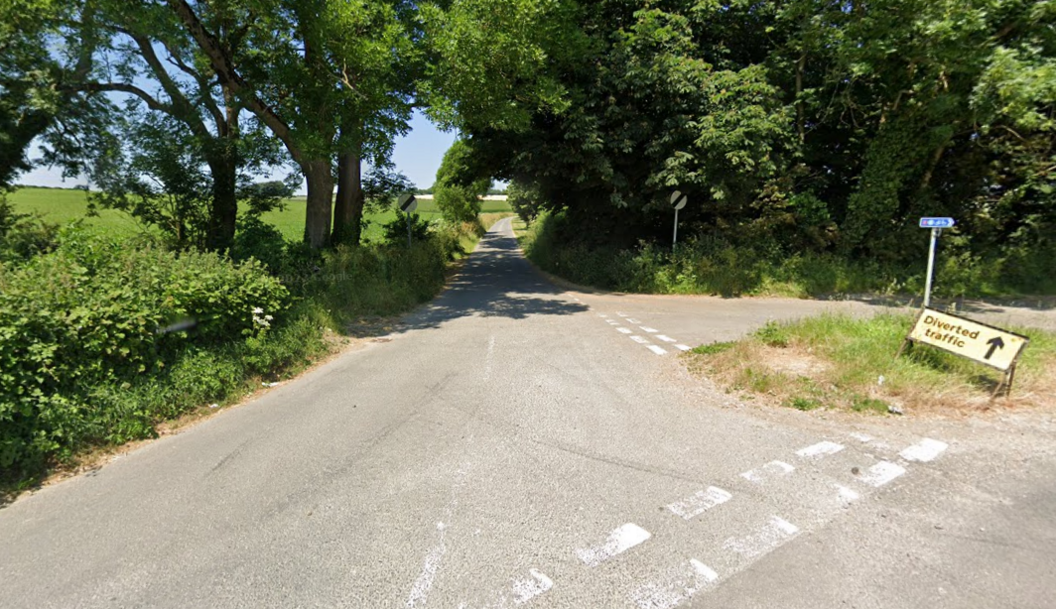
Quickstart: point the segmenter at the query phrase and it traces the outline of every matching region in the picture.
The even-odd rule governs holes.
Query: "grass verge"
[[[692,370],[715,379],[723,388],[769,403],[805,411],[826,409],[886,415],[892,407],[907,413],[970,413],[996,408],[1056,407],[1056,333],[1020,328],[1012,329],[1032,338],[1021,359],[1011,397],[991,401],[990,396],[1000,379],[1000,372],[926,346],[916,346],[899,359],[894,358],[915,319],[911,315],[883,314],[866,320],[831,314],[783,324],[770,323],[742,341],[703,345],[686,354]]]

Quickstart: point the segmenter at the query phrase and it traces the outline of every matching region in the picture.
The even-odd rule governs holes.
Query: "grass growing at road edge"
[[[824,408],[871,414],[887,414],[892,405],[908,413],[981,411],[992,408],[1056,406],[1056,334],[1035,329],[1013,328],[1032,339],[1021,360],[1011,396],[991,402],[990,396],[1000,378],[1000,372],[927,346],[916,346],[900,358],[894,357],[915,319],[913,315],[885,314],[862,320],[844,315],[830,314],[782,324],[771,322],[742,341],[699,346],[687,355],[692,369],[712,377],[728,390],[760,396],[763,401],[805,411]]]

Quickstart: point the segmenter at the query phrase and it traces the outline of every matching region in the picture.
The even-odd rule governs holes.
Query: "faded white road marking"
[[[627,322],[633,324],[638,325],[642,323],[640,320],[633,319],[631,318],[627,318]]]
[[[631,334],[632,332],[633,331],[627,328],[619,327],[615,329],[619,332],[620,332],[624,334]]]
[[[799,531],[798,527],[776,516],[771,516],[770,520],[760,531],[741,538],[729,538],[724,543],[722,548],[736,552],[748,558],[755,558],[771,551],[796,535]]]
[[[688,351],[692,348],[688,346],[683,344],[676,344],[675,347],[682,351]]]
[[[617,315],[622,318],[627,318],[628,316],[629,315],[619,312],[617,312]]]
[[[864,443],[868,443],[872,441],[873,437],[863,433],[856,432],[852,432],[848,435]]]
[[[619,322],[618,322],[614,320],[608,320],[607,323],[614,326],[619,325]]]
[[[602,313],[598,313],[598,316],[604,319],[608,319],[610,316],[607,314]]]
[[[492,596],[495,600],[483,606],[483,609],[505,609],[512,605],[521,605],[526,603],[550,590],[554,584],[548,576],[535,569],[529,569],[529,576],[513,582],[510,591],[496,594]],[[470,607],[466,602],[459,603],[459,609],[466,609]]]
[[[660,332],[656,329],[645,326],[640,326],[641,330],[647,333],[655,333]]]
[[[553,581],[544,574],[534,569],[530,569],[530,578],[517,581],[513,585],[513,602],[518,605],[525,603],[538,596],[550,590],[553,586]]]
[[[845,506],[859,499],[860,495],[855,491],[841,485],[835,485],[840,499]]]
[[[845,446],[829,441],[824,441],[802,449],[796,452],[798,456],[807,458],[812,457],[817,457],[834,454],[843,450]]]
[[[637,343],[645,345],[649,344],[648,340],[640,336],[634,335],[633,336],[629,336],[630,339]]]
[[[438,523],[437,527],[440,532],[440,539],[438,545],[427,555],[421,572],[413,585],[406,604],[407,607],[414,607],[425,603],[437,572],[442,557],[446,551],[446,546],[444,542],[445,528],[444,523]]]
[[[745,472],[740,475],[751,482],[762,483],[766,478],[775,477],[779,477],[787,475],[794,471],[795,468],[791,465],[784,462],[775,460],[768,463],[762,467]]]
[[[908,461],[929,462],[933,460],[943,453],[948,448],[948,444],[940,441],[928,438],[924,438],[919,442],[905,449],[899,453],[902,458]]]
[[[654,345],[648,345],[648,348],[653,352],[658,355],[664,355],[668,353],[666,350],[661,347]]]
[[[425,603],[446,549],[445,541],[446,527],[443,522],[438,522],[436,526],[439,532],[439,539],[435,548],[426,556],[422,570],[413,585],[406,604],[407,607],[414,607]],[[466,473],[466,465],[464,464],[455,471],[456,476],[451,489],[451,498],[444,510],[445,517],[450,519],[458,504],[458,491],[464,485]]]
[[[678,342],[676,341],[678,340],[672,338],[665,335],[657,335],[656,338],[665,342],[674,343]]]
[[[693,595],[718,579],[718,574],[712,569],[695,559],[691,559],[687,568],[683,566],[667,574],[661,580],[643,585],[632,593],[631,597],[640,609],[670,609],[689,599]]]
[[[483,381],[486,382],[489,380],[492,369],[492,363],[495,344],[495,337],[493,335],[489,337],[485,360],[485,367],[483,375]]]
[[[686,520],[692,519],[710,509],[728,501],[732,498],[732,494],[722,489],[713,486],[697,492],[693,495],[676,503],[669,504],[667,507],[670,511]]]
[[[906,469],[901,466],[887,461],[882,461],[872,466],[867,472],[859,477],[860,481],[875,487],[879,487],[888,483],[906,473]]]
[[[579,549],[575,552],[579,558],[590,567],[594,567],[633,547],[642,543],[652,537],[649,532],[633,523],[627,523],[612,531],[604,543],[593,548]]]

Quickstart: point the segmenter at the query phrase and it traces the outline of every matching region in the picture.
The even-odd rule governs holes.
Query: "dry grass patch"
[[[733,343],[718,343],[699,347],[687,355],[691,369],[711,377],[728,389],[765,402],[803,410],[823,408],[882,414],[899,409],[907,413],[948,412],[959,413],[983,411],[993,408],[1056,408],[1056,334],[1023,328],[1012,329],[1031,337],[1031,343],[1024,352],[1011,397],[991,400],[990,396],[1002,376],[999,372],[931,348],[918,346],[899,359],[894,358],[915,317],[908,315],[879,315],[868,320],[839,315],[829,315],[783,324],[770,323],[746,339]]]

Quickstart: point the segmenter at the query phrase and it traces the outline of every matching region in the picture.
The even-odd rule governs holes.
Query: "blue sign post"
[[[930,300],[932,288],[937,244],[938,239],[941,234],[943,228],[952,228],[956,223],[953,218],[943,217],[926,217],[920,219],[920,228],[931,228],[931,238],[924,301],[923,305],[925,308],[930,306]]]

